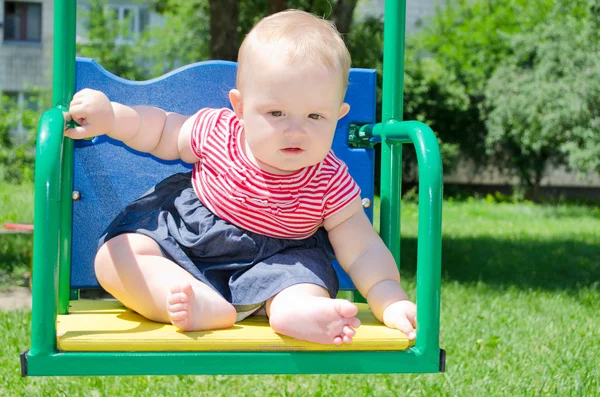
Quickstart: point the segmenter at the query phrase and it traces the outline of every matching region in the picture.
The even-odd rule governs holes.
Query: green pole
[[[68,106],[74,94],[75,64],[76,4],[76,0],[56,0],[55,4],[54,35],[53,96],[53,105],[64,111],[68,110]],[[58,314],[67,314],[70,294],[70,272],[72,204],[71,200],[72,184],[72,171],[73,141],[65,138],[61,166],[60,189],[60,207],[61,211],[60,226],[60,252],[58,307]]]
[[[70,181],[61,180],[61,172],[66,173],[70,179],[72,163],[72,143],[65,149],[63,145],[64,112],[74,92],[75,21],[76,7],[76,0],[54,0],[54,43],[52,108],[43,114],[39,123],[36,151],[34,212],[34,243],[32,311],[31,356],[53,354],[56,350],[56,328],[57,312],[64,295],[64,288],[68,292],[69,284],[68,279],[65,286],[64,279],[69,277],[69,269],[63,267],[61,271],[61,293],[59,297],[59,261],[64,262],[70,254],[68,243],[64,246],[64,239],[70,239],[70,232],[60,233],[60,230],[70,230],[70,191],[65,201],[65,194],[70,188]],[[65,310],[63,303],[61,310]]]
[[[73,160],[73,140],[64,138],[60,180],[61,186],[60,251],[58,314],[67,314],[71,292],[70,285],[71,242],[72,220],[72,198]],[[76,0],[62,0],[63,6],[61,13],[64,19],[60,24],[55,25],[55,31],[60,31],[60,40],[55,41],[55,46],[60,47],[55,53],[55,62],[57,54],[63,58],[59,61],[60,70],[54,69],[55,82],[53,87],[56,97],[55,103],[66,110],[74,94],[75,86],[75,65],[76,21]]]
[[[403,117],[404,50],[405,30],[406,0],[386,1],[385,7],[383,77],[382,122],[384,124],[401,121]],[[402,161],[402,144],[392,142],[386,139],[384,127],[381,143],[381,175],[380,198],[380,235],[390,250],[400,268],[400,216]]]
[[[76,0],[55,0],[54,5],[54,43],[53,66],[53,106],[67,110],[74,91],[75,57],[75,34]]]

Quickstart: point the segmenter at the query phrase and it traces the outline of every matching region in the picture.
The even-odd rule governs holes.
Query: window
[[[4,4],[4,41],[11,41],[36,42],[41,42],[42,5],[39,3],[21,2],[7,1]]]
[[[4,91],[0,93],[8,100],[8,102],[14,105],[19,103],[19,92],[14,91]]]
[[[125,5],[108,5],[107,7],[111,20],[116,22],[120,33],[119,34],[116,40],[116,44],[129,44],[139,38],[139,34],[143,29],[144,22],[141,17],[141,11],[139,6]]]
[[[42,96],[38,93],[24,93],[23,96],[23,106],[27,109],[36,112],[40,111],[41,106],[40,105],[40,96]]]

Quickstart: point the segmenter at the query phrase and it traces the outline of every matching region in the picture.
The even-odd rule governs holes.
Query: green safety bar
[[[445,353],[439,347],[440,292],[441,274],[441,230],[442,168],[439,147],[433,131],[423,123],[412,121],[402,122],[403,106],[404,52],[406,0],[385,1],[383,107],[381,123],[361,127],[357,135],[360,142],[380,139],[382,145],[380,235],[400,265],[400,220],[402,144],[413,143],[418,157],[419,183],[417,302],[418,306],[417,334],[415,346],[406,351],[388,352],[198,352],[59,352],[56,345],[57,314],[67,314],[70,296],[70,269],[72,206],[73,140],[63,138],[64,114],[74,93],[75,83],[75,52],[76,0],[54,0],[54,42],[53,107],[42,115],[39,125],[36,153],[35,179],[33,283],[31,349],[21,355],[22,375],[102,375],[197,374],[336,373],[428,373],[444,371]]]

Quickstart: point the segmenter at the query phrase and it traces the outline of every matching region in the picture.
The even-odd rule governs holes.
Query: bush
[[[557,147],[564,142],[540,142],[539,138],[548,135],[540,130],[558,129],[562,126],[546,116],[567,114],[576,101],[566,106],[561,101],[561,86],[572,84],[566,79],[556,85],[551,81],[559,75],[552,71],[544,81],[542,68],[536,72],[539,78],[534,78],[532,73],[521,73],[533,67],[531,62],[538,62],[532,54],[545,47],[549,50],[560,39],[560,32],[565,32],[571,21],[585,20],[589,14],[590,4],[597,4],[598,0],[543,0],[538,1],[518,0],[495,1],[491,0],[460,0],[446,3],[445,8],[440,8],[421,33],[411,38],[409,42],[421,57],[432,59],[449,79],[444,85],[460,87],[468,99],[466,107],[459,106],[449,107],[447,113],[435,108],[433,103],[428,103],[430,124],[435,125],[443,141],[459,144],[461,154],[474,160],[477,165],[495,164],[508,173],[518,173],[524,186],[535,186],[548,163],[561,163],[567,151],[577,152],[580,156],[570,155],[570,164],[594,165],[600,150],[589,144],[600,139],[589,134],[590,128],[584,128],[587,133],[573,129],[569,134],[584,137],[578,141],[571,137],[571,145]],[[564,41],[562,46],[554,46],[554,52],[547,50],[548,62],[554,57],[566,60],[578,50],[580,41]],[[584,46],[592,58],[597,56],[597,42],[590,41]],[[505,138],[509,136],[517,139],[505,139],[500,145],[499,130]],[[586,154],[579,150],[585,141]],[[532,146],[522,145],[526,140],[532,141]],[[524,128],[528,129],[529,135],[523,133]],[[568,68],[567,62],[560,66]],[[534,118],[537,126],[530,122]],[[491,109],[499,109],[494,114]]]
[[[591,6],[583,17],[576,17],[572,9],[565,6],[556,8],[556,13],[546,24],[538,26],[530,32],[514,35],[511,39],[512,53],[496,71],[488,83],[486,89],[487,121],[488,134],[486,140],[487,152],[497,160],[496,164],[521,178],[522,184],[532,190],[534,197],[546,169],[550,165],[570,164],[583,172],[590,169],[600,172],[600,141],[598,137],[600,130],[600,67],[598,63],[600,56],[599,14]]]
[[[2,95],[0,98],[0,180],[17,184],[23,182],[32,182],[34,166],[36,130],[39,118],[39,114],[29,109],[22,109],[14,100]],[[19,133],[20,128],[23,132]]]

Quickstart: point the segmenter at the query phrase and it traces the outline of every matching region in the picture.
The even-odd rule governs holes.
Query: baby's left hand
[[[409,340],[414,340],[416,336],[415,328],[416,326],[416,305],[412,302],[407,300],[403,300],[391,304],[383,311],[383,321],[385,325],[391,328],[397,329],[403,332],[407,336]]]

